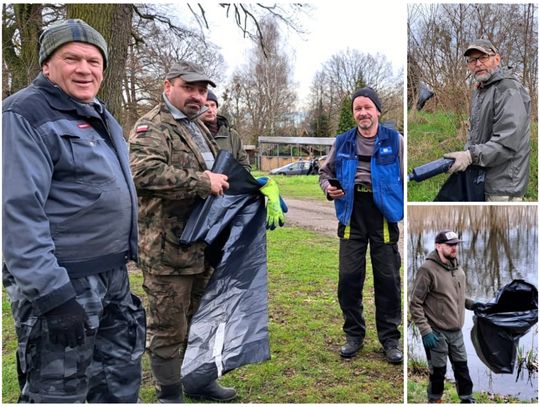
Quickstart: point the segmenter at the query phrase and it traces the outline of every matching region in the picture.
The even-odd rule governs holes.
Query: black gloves
[[[44,314],[49,331],[49,338],[51,343],[73,347],[85,343],[85,328],[89,328],[88,319],[84,308],[73,298]]]

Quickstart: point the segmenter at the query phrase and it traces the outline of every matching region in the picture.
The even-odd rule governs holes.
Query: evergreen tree
[[[351,100],[350,96],[345,96],[342,101],[338,126],[337,133],[342,133],[356,126],[356,122],[355,121],[352,113]]]

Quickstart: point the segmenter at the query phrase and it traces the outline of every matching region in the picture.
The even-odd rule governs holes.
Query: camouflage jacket
[[[203,172],[207,169],[204,160],[196,143],[190,134],[187,124],[176,120],[169,111],[166,105],[162,102],[138,120],[129,136],[130,156],[130,164],[139,198],[139,236],[140,264],[147,273],[164,275],[193,274],[201,273],[204,269],[204,243],[197,243],[189,247],[178,245],[179,237],[197,199],[204,199],[211,193],[210,180]],[[206,127],[198,119],[194,122],[200,129],[215,157],[218,149]]]

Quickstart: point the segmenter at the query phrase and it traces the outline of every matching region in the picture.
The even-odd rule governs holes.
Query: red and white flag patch
[[[78,128],[83,129],[91,128],[91,125],[87,123],[81,123],[77,125]]]
[[[149,127],[148,125],[139,125],[136,129],[136,133],[140,133],[148,131]]]

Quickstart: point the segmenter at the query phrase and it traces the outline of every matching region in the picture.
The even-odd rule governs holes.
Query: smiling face
[[[500,63],[500,55],[498,54],[492,55],[486,54],[478,50],[474,50],[468,54],[467,59],[467,65],[469,70],[474,77],[478,82],[484,82],[490,79],[492,74],[496,71]]]
[[[364,136],[375,135],[378,127],[378,121],[380,114],[372,100],[368,97],[361,96],[354,98],[353,105],[353,116],[357,124],[360,131]]]
[[[43,74],[52,82],[58,86],[67,94],[77,100],[87,103],[93,101],[97,94],[103,80],[103,57],[98,48],[93,45],[79,42],[72,42],[64,45],[55,51],[51,57],[43,64]]]

